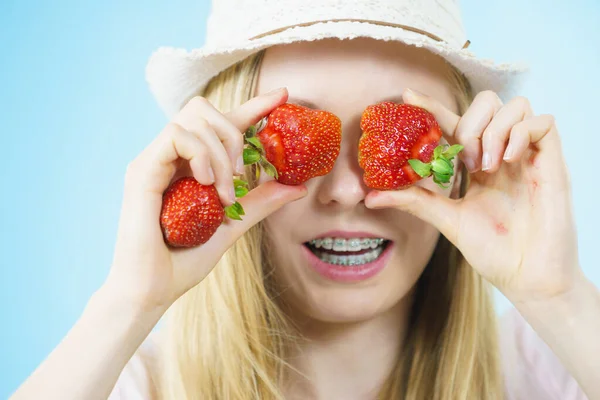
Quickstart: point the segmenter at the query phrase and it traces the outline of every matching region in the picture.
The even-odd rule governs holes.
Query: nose
[[[368,189],[363,181],[363,172],[358,163],[358,142],[361,133],[360,128],[358,123],[353,123],[348,130],[345,129],[342,138],[340,153],[331,172],[320,180],[317,190],[317,199],[322,205],[350,208],[362,204],[367,193]]]

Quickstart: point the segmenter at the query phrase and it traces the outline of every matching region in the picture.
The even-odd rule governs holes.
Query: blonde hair
[[[279,386],[286,368],[286,351],[296,342],[297,334],[275,300],[274,286],[270,274],[263,226],[259,223],[238,240],[204,281],[180,298],[168,312],[161,350],[157,382],[161,399],[252,399],[279,400],[285,399]],[[395,369],[380,392],[379,399],[478,399],[489,400],[502,398],[496,334],[496,320],[489,286],[468,266],[458,250],[441,235],[439,242],[429,263],[418,281],[414,304],[410,317],[410,327]],[[264,52],[260,52],[229,68],[213,79],[202,95],[223,112],[233,109],[254,95],[258,72]],[[467,81],[456,69],[450,68],[449,81],[455,93],[460,113],[464,112],[472,100],[472,93]],[[461,197],[468,184],[468,175],[462,171]],[[246,178],[250,179],[254,174],[251,170]]]

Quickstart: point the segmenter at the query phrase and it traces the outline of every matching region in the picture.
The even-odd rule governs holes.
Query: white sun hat
[[[398,41],[426,49],[443,57],[467,77],[475,93],[485,90],[493,90],[503,97],[511,95],[525,68],[517,64],[496,64],[492,60],[480,59],[467,49],[469,43],[463,25],[458,0],[213,0],[207,27],[206,44],[202,48],[189,50],[167,47],[161,47],[151,56],[146,69],[146,78],[153,94],[162,110],[171,118],[188,100],[201,92],[212,78],[224,70],[254,53],[274,45],[331,38],[346,39],[365,37],[381,40]]]

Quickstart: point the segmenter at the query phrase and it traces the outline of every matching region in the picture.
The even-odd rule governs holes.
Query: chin
[[[351,237],[343,239],[339,237],[346,233],[340,231],[321,235],[297,245],[283,245],[283,243],[274,243],[273,261],[275,266],[274,275],[282,307],[297,322],[308,321],[328,323],[353,323],[370,320],[411,303],[412,291],[428,260],[425,248],[404,245],[402,241],[393,240],[382,235],[374,236],[371,240],[364,239],[365,233],[350,233]],[[339,259],[346,260],[355,260],[355,262],[340,263]],[[364,237],[358,241],[355,236]],[[338,255],[337,259],[331,255]]]
[[[394,308],[404,297],[402,293],[396,293],[392,296],[382,296],[382,292],[378,287],[352,288],[314,288],[308,292],[304,291],[302,297],[298,296],[288,300],[294,308],[304,317],[313,320],[328,323],[355,323],[372,319]]]
[[[309,319],[315,322],[332,323],[355,323],[370,320],[391,311],[410,297],[420,272],[416,271],[408,275],[399,263],[390,262],[385,271],[373,279],[354,283],[345,283],[328,280],[314,274],[305,266],[288,264],[289,268],[285,271],[276,271],[276,280],[283,283],[278,285],[281,289],[280,298],[294,318],[300,321]]]

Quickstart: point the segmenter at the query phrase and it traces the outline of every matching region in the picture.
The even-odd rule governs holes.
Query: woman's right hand
[[[220,113],[204,98],[196,97],[189,101],[148,147],[128,165],[125,180],[124,195],[113,262],[105,287],[111,294],[149,311],[158,309],[164,311],[178,298],[201,281],[211,270],[228,248],[249,228],[285,204],[303,197],[307,191],[304,186],[287,186],[271,181],[262,184],[239,200],[246,213],[242,221],[225,220],[211,239],[204,244],[193,248],[173,248],[165,244],[159,222],[163,193],[172,182],[182,176],[193,176],[199,182],[206,185],[214,183],[224,207],[235,202],[232,177],[243,172],[243,132],[279,105],[287,101],[287,90],[281,89],[254,98],[227,114]]]

